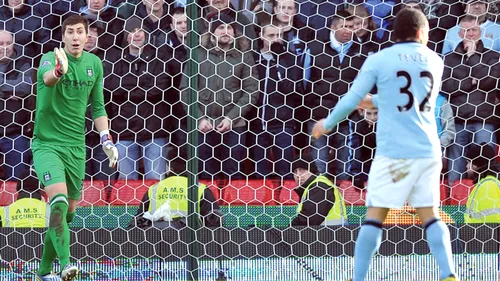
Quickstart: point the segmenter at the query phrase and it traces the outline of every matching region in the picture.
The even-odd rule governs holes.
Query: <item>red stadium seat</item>
[[[285,180],[283,183],[282,188],[280,194],[279,201],[281,204],[288,205],[297,205],[300,201],[298,194],[293,190],[297,187],[297,183],[293,180]]]
[[[106,201],[106,190],[104,185],[102,181],[96,181],[84,181],[82,189],[82,193],[81,198],[78,202],[78,206],[104,206],[108,204]]]
[[[440,186],[440,196],[441,204],[444,205],[448,204],[449,195],[448,197],[447,193],[447,188],[448,190],[447,182],[441,181]]]
[[[115,205],[128,205],[126,206],[135,205],[139,206],[144,195],[148,190],[150,186],[155,184],[159,181],[155,180],[144,180],[146,181],[138,180],[119,180],[113,185],[111,193],[110,204]]]
[[[224,187],[223,192],[223,203],[231,205],[275,205],[276,203],[273,199],[273,195],[274,187],[272,181],[268,180],[232,180]]]
[[[7,206],[11,204],[16,200],[17,196],[17,182],[1,182],[0,185],[0,206]]]
[[[466,205],[467,203],[468,197],[474,186],[473,181],[468,179],[460,181],[454,184],[451,189],[451,193],[450,204],[453,205]]]
[[[351,181],[342,181],[339,187],[339,191],[342,195],[345,202],[346,206],[353,205],[365,205],[366,194],[366,190],[360,190],[357,188],[353,186]]]

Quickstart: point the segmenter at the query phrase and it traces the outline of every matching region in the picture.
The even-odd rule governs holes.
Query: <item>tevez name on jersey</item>
[[[354,108],[372,89],[375,84],[377,88],[377,96],[373,101],[379,109],[379,116],[376,135],[377,149],[376,154],[392,158],[432,158],[441,156],[441,152],[434,112],[436,101],[440,88],[444,65],[442,59],[434,52],[422,44],[414,42],[401,42],[368,57],[361,69],[349,92],[336,107]],[[343,113],[335,114],[335,109],[325,122],[326,127],[337,124],[339,118],[331,115],[347,116]]]

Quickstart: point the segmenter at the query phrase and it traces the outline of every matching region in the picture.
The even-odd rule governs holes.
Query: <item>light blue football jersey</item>
[[[327,118],[325,122],[325,127],[330,130],[355,109],[356,106],[376,84],[377,88],[376,106],[379,110],[376,138],[377,147],[376,154],[392,158],[432,158],[441,156],[441,151],[434,111],[438,94],[440,89],[444,65],[442,59],[434,52],[422,44],[414,42],[401,42],[368,57],[361,69],[349,92],[344,96]]]

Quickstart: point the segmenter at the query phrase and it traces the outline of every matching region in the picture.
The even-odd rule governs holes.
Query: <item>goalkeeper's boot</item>
[[[35,277],[35,281],[61,281],[61,278],[55,274],[50,273],[52,274],[48,274],[41,276],[43,275],[36,274]]]
[[[67,264],[63,269],[61,272],[61,280],[64,281],[71,281],[74,279],[75,279],[79,272],[79,269],[75,266],[71,264]]]
[[[453,274],[450,275],[450,276],[446,278],[441,280],[442,281],[459,281],[459,279]]]

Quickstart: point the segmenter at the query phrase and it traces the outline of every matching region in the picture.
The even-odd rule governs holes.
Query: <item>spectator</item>
[[[169,30],[169,11],[175,7],[185,6],[183,2],[177,1],[170,3],[163,0],[142,0],[136,2],[128,3],[121,6],[118,11],[118,16],[121,18],[126,20],[133,17],[142,21],[141,28],[142,29],[149,34],[149,43],[156,47],[160,47],[168,41],[166,36]]]
[[[186,40],[187,34],[187,16],[184,7],[177,7],[172,10],[170,18],[170,27],[171,31],[167,34],[167,43],[160,48],[159,53],[159,57],[166,62],[169,67],[170,71],[174,76],[172,77],[173,85],[167,94],[168,97],[172,106],[172,113],[170,117],[173,131],[172,136],[172,143],[177,146],[183,145],[186,141],[187,124],[186,113],[181,105],[176,105],[174,104],[180,100],[180,85],[183,74],[184,65],[187,59],[187,51],[188,49]]]
[[[493,148],[486,143],[481,143],[479,146],[474,144],[469,147],[466,157],[469,159],[467,165],[468,173],[471,178],[474,178],[475,186],[468,197],[466,213],[464,215],[465,223],[500,223],[500,182],[499,177],[500,169],[499,164],[494,162],[496,156]]]
[[[41,191],[41,186],[35,174],[34,170],[27,168],[26,170],[22,171],[17,182],[17,198],[15,202],[8,206],[0,208],[0,226],[5,227],[23,228],[25,227],[44,228],[48,226],[50,214],[50,208],[43,198]]]
[[[224,15],[229,17],[235,19],[234,27],[245,36],[246,39],[250,41],[251,46],[255,46],[253,49],[256,49],[256,41],[257,38],[254,27],[251,20],[247,17],[243,11],[237,11],[233,5],[231,4],[229,0],[202,0],[199,2],[202,9],[202,16],[203,18],[198,26],[200,35],[206,33],[210,31],[210,23],[213,17],[218,17]]]
[[[0,30],[0,110],[0,150],[4,162],[2,166],[6,175],[6,180],[18,179],[22,171],[28,169],[26,164],[30,161],[30,142],[28,137],[32,132],[32,111],[35,107],[34,96],[32,93],[32,86],[33,82],[32,78],[33,72],[30,59],[22,54],[21,48],[14,44],[13,35],[8,31]]]
[[[298,185],[295,189],[301,200],[297,208],[297,216],[291,223],[292,226],[337,225],[347,224],[347,213],[344,201],[341,194],[336,186],[325,176],[318,173],[315,163],[306,157],[303,159],[299,159],[293,163],[292,169],[294,178]]]
[[[302,55],[306,52],[307,44],[314,39],[314,31],[302,22],[297,15],[297,9],[298,3],[294,0],[277,0],[273,2],[274,18],[281,23],[281,28],[283,40],[286,43],[288,51],[296,55],[298,59],[296,64],[300,66],[304,66],[304,63]]]
[[[169,153],[170,163],[170,170],[167,178],[149,187],[148,191],[144,195],[139,208],[135,216],[130,222],[128,228],[136,226],[141,228],[148,227],[152,225],[159,228],[171,227],[176,228],[181,228],[187,226],[186,218],[188,213],[188,182],[187,173],[185,162],[186,156],[170,157],[174,153]],[[223,215],[212,191],[206,185],[198,183],[198,212],[200,215],[204,226],[211,227],[222,226]],[[177,152],[176,149],[171,151]]]
[[[94,130],[91,115],[91,107],[89,106],[87,110],[86,119],[86,140],[87,150],[86,173],[86,179],[105,180],[110,180],[110,177],[115,170],[106,163],[108,158],[100,146],[101,142],[101,139],[98,132]],[[111,73],[113,66],[111,62],[115,62],[119,60],[119,55],[121,55],[117,49],[109,49],[106,53],[101,47],[101,42],[106,40],[101,36],[104,32],[105,24],[99,21],[90,20],[89,25],[88,38],[87,42],[84,46],[84,51],[86,51],[94,54],[100,58],[103,64],[104,73],[103,74],[105,81]],[[104,87],[104,100],[107,111],[110,111],[110,107],[109,103],[111,94],[108,88]]]
[[[498,124],[498,117],[494,115],[497,102],[495,98],[497,83],[500,76],[500,54],[485,47],[481,38],[481,29],[475,16],[465,16],[460,23],[460,36],[462,40],[453,52],[446,55],[444,60],[445,66],[443,77],[442,90],[443,94],[447,95],[454,112],[455,118],[456,136],[455,141],[451,146],[448,154],[449,158],[449,169],[448,180],[450,185],[459,180],[466,170],[466,161],[463,157],[466,153],[466,146],[472,142],[477,144],[485,142],[492,146],[496,143],[495,131]]]
[[[173,75],[162,61],[156,58],[156,53],[154,48],[147,44],[146,33],[138,27],[140,22],[130,18],[127,22],[126,29],[128,33],[126,45],[120,60],[115,63],[112,77],[110,77],[108,87],[114,89],[111,99],[111,115],[114,129],[118,135],[116,145],[121,156],[118,163],[119,179],[128,179],[135,180],[139,178],[138,169],[138,163],[142,158],[144,167],[144,179],[162,179],[167,167],[166,156],[166,148],[168,144],[170,127],[165,121],[170,114],[168,100],[165,95],[167,90],[171,87],[171,79]]]
[[[50,38],[50,31],[56,24],[53,17],[50,14],[50,8],[48,4],[40,1],[35,4],[24,4],[25,0],[15,1],[9,0],[5,0],[5,4],[0,9],[0,28],[9,32],[14,35],[14,41],[22,47],[19,56],[26,56],[34,59],[31,65],[38,65],[42,53],[51,50],[56,46],[54,42],[49,42]],[[44,47],[43,51],[42,46]]]
[[[186,38],[187,36],[187,16],[184,7],[177,7],[172,10],[170,21],[170,31],[167,35],[167,45],[174,50],[175,55],[174,56],[182,62],[184,62],[186,58],[187,54]]]
[[[351,138],[351,149],[353,149],[353,160],[350,161],[349,170],[350,174],[354,176],[353,185],[360,189],[364,189],[365,183],[368,179],[368,176],[375,153],[376,149],[376,123],[378,119],[378,108],[372,109],[359,109],[358,113],[361,118],[358,122],[351,122],[352,130],[354,132]]]
[[[118,12],[116,7],[110,5],[111,0],[86,0],[84,5],[82,5],[76,9],[79,13],[87,18],[90,22],[97,21],[101,22],[103,26],[101,27],[103,31],[100,35],[102,39],[100,41],[100,47],[104,49],[108,49],[113,46],[116,40],[117,35],[121,32],[123,27],[125,23],[123,19],[117,17]]]
[[[77,10],[83,15],[87,15],[88,20],[103,20],[109,21],[113,20],[116,16],[115,10],[111,9],[115,7],[110,6],[109,0],[86,0],[84,5],[78,5]]]
[[[369,13],[368,9],[362,5],[349,5],[347,9],[346,9],[350,14],[354,15],[354,20],[355,40],[361,44],[362,44],[362,53],[367,55],[373,52],[377,51],[381,48],[381,44],[387,41],[389,36],[387,32],[383,32],[382,38],[378,38],[376,34],[378,28],[375,22]]]
[[[167,35],[167,44],[163,46],[160,55],[168,55],[164,59],[166,60],[173,59],[173,64],[174,62],[177,75],[174,78],[174,88],[179,89],[181,78],[182,80],[182,74],[183,66],[187,58],[187,52],[188,48],[186,44],[187,30],[187,16],[184,8],[178,7],[172,10],[170,27],[171,31]]]
[[[260,89],[258,118],[259,128],[251,131],[257,135],[257,146],[253,146],[253,157],[257,164],[258,177],[268,177],[274,173],[279,176],[281,181],[285,179],[293,179],[290,171],[294,153],[293,138],[297,131],[297,124],[294,118],[294,111],[302,102],[299,93],[303,92],[301,80],[302,80],[301,69],[296,65],[295,56],[286,50],[280,35],[280,27],[272,24],[269,17],[268,22],[262,22],[260,37],[261,48],[259,53],[255,53],[255,59],[258,70],[260,83]]]
[[[254,65],[254,60],[251,53],[247,52],[249,48],[249,42],[245,37],[241,37],[234,19],[222,13],[218,16],[213,17],[210,26],[210,32],[202,36],[201,45],[198,49],[199,72],[197,85],[199,110],[198,129],[200,131],[198,156],[201,160],[200,164],[201,178],[211,178],[215,176],[228,176],[232,178],[242,178],[240,165],[247,155],[245,139],[242,134],[248,129],[247,121],[244,117],[252,107],[257,103],[258,93],[257,69]],[[184,76],[181,83],[181,96],[187,113],[188,89],[188,77]]]
[[[481,39],[482,43],[485,48],[500,51],[500,25],[487,19],[488,2],[484,0],[467,0],[464,10],[466,15],[477,18],[477,22],[481,30]],[[462,40],[463,39],[460,34],[462,29],[461,25],[457,25],[447,31],[443,47],[442,54],[445,55],[455,50]]]
[[[301,114],[308,116],[307,131],[311,131],[315,121],[326,117],[330,108],[334,107],[342,95],[346,93],[349,85],[356,77],[366,57],[361,51],[361,45],[357,42],[353,42],[354,18],[349,12],[342,10],[329,21],[331,30],[329,40],[322,42],[315,42],[311,44],[311,56],[313,60],[311,74],[312,92],[305,95],[304,103],[309,112]],[[315,149],[312,149],[313,157],[320,173],[324,174],[328,172],[327,165],[330,161],[330,148],[328,144],[330,138],[336,153],[333,171],[338,180],[348,180],[345,167],[348,161],[349,151],[347,137],[350,133],[349,128],[349,121],[344,121],[337,127],[337,131],[330,136],[323,136],[314,142]]]

